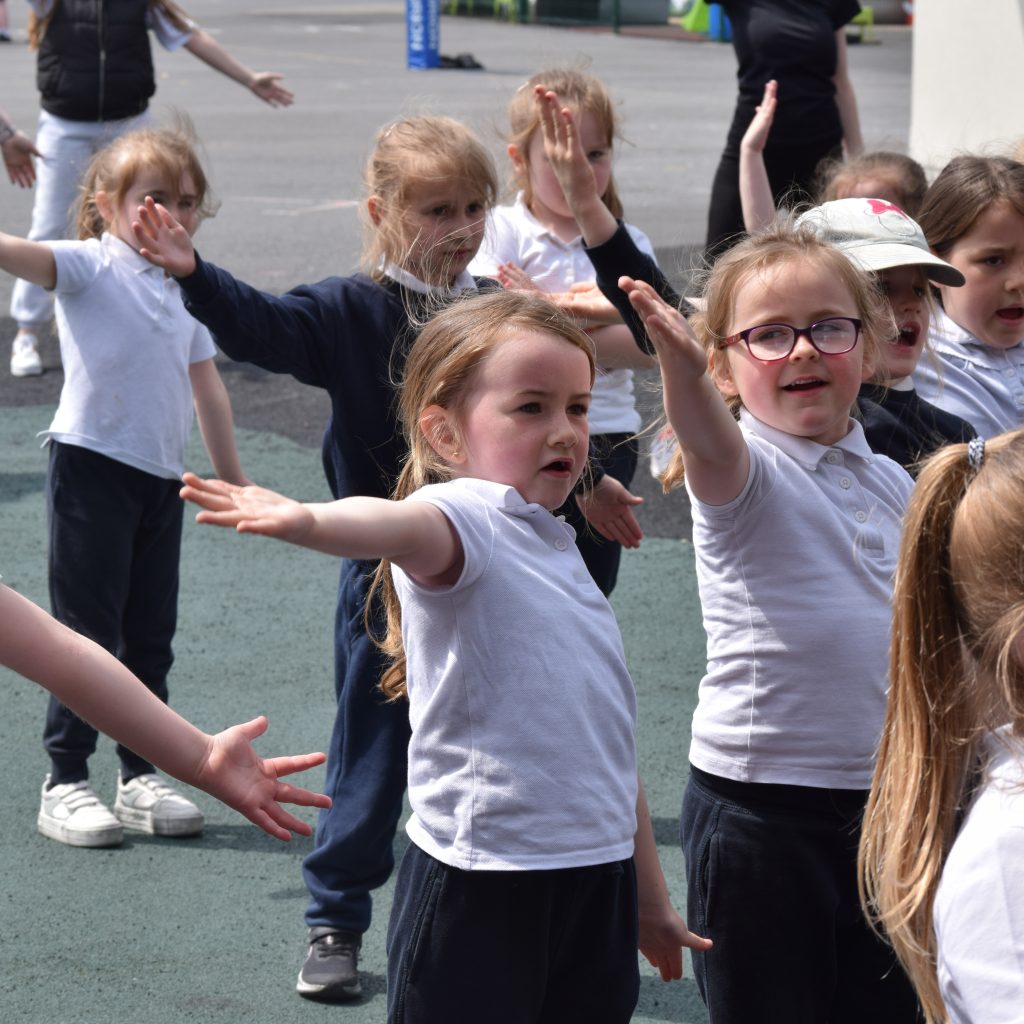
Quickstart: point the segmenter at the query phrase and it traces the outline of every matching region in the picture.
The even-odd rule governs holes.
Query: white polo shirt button
[[[838,452],[834,451],[829,451],[826,457],[827,462],[831,464],[838,464],[841,460],[841,456]]]
[[[839,482],[841,487],[848,490],[851,486],[851,481],[849,477],[842,477]]]
[[[1008,368],[1004,370],[1004,375],[1008,378],[1012,378],[1015,374],[1014,368]]]
[[[559,538],[554,541],[554,546],[557,550],[561,551],[565,551],[568,546],[568,541],[563,538]]]
[[[866,521],[867,517],[866,513],[861,510],[855,511],[855,518],[858,522],[862,523]]]

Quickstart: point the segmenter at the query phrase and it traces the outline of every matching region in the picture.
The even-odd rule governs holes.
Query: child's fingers
[[[326,761],[326,755],[321,752],[314,752],[301,755],[286,755],[265,759],[265,763],[277,778],[304,771],[322,764]],[[311,797],[315,800],[304,799],[292,801],[307,804],[316,802],[318,806],[328,806],[331,798],[318,794],[312,794],[307,790],[296,787],[288,787],[301,794],[305,797]],[[282,782],[282,789],[287,786]],[[319,803],[321,799],[328,802]]]

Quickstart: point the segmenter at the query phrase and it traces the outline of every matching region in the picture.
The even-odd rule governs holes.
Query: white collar
[[[517,195],[513,205],[517,212],[533,226],[538,237],[544,237],[559,247],[566,249],[581,248],[585,246],[582,234],[578,234],[572,239],[568,241],[563,240],[537,219],[527,205],[524,199],[524,194],[521,190]]]
[[[476,279],[466,270],[460,273],[451,286],[440,286],[428,284],[392,262],[386,262],[383,267],[383,273],[408,290],[426,295],[446,297],[477,290]]]
[[[826,446],[809,439],[785,433],[762,422],[745,409],[740,409],[740,424],[744,430],[766,440],[808,469],[814,470],[830,450],[837,449],[871,463],[876,458],[865,438],[862,425],[851,417],[849,433],[832,445]]]
[[[104,232],[99,240],[104,250],[112,258],[123,264],[134,273],[141,274],[151,271],[156,271],[163,277],[164,271],[147,260],[136,250],[118,237],[108,232]]]

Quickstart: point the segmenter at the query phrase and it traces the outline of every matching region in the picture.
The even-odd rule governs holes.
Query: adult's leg
[[[741,238],[745,230],[739,188],[739,159],[738,148],[728,142],[715,172],[712,183],[705,246],[705,258],[711,262]]]
[[[139,517],[139,504],[126,473],[129,467],[78,446],[55,443],[51,447],[48,484],[49,544],[49,587],[53,617],[116,655],[120,650],[123,613],[129,590],[133,541]],[[49,700],[43,744],[51,759],[51,784],[56,785],[88,779],[87,759],[95,749],[98,732],[53,697]]]

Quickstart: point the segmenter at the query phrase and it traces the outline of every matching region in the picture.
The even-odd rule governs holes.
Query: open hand
[[[258,97],[274,107],[288,107],[294,102],[294,93],[278,83],[284,77],[281,73],[265,72],[254,73],[250,87],[251,91]]]
[[[777,95],[778,83],[774,80],[770,80],[766,83],[761,103],[757,107],[754,115],[741,141],[741,147],[756,153],[763,153],[770,133],[777,105]]]
[[[236,529],[239,533],[248,532],[260,534],[299,544],[314,526],[314,517],[306,506],[271,490],[253,485],[240,486],[217,479],[203,479],[192,473],[184,473],[180,497],[200,506],[202,510],[196,516],[197,522]]]
[[[649,337],[663,366],[666,360],[670,360],[677,366],[682,366],[696,376],[704,375],[708,365],[707,356],[689,324],[678,310],[664,301],[648,283],[622,276],[618,281],[619,286],[628,296],[631,304],[643,321]]]
[[[507,261],[497,267],[495,274],[497,279],[505,289],[536,294],[544,294],[527,272],[514,263]]]
[[[35,170],[32,157],[42,157],[30,138],[17,130],[2,146],[3,158],[11,183],[23,187],[29,187],[35,182]]]
[[[269,834],[284,841],[290,840],[292,832],[307,836],[312,835],[312,827],[283,808],[282,803],[325,808],[332,806],[330,797],[279,781],[281,777],[322,764],[327,758],[322,752],[263,759],[256,754],[251,742],[267,731],[267,718],[261,716],[249,722],[233,726],[213,736],[209,756],[200,768],[195,784],[238,811]]]
[[[633,510],[635,506],[643,503],[643,498],[632,494],[622,483],[608,473],[591,490],[576,496],[577,504],[585,517],[600,535],[627,548],[637,548],[643,537],[643,532]]]
[[[185,277],[194,272],[196,265],[194,248],[189,233],[163,206],[147,195],[144,205],[137,208],[137,220],[132,222],[132,231],[141,255],[151,263],[163,269],[173,277]]]

